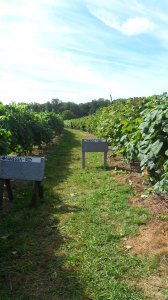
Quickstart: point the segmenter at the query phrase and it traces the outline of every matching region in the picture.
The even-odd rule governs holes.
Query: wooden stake
[[[14,199],[12,190],[11,185],[10,179],[5,179],[5,182],[7,190],[9,200],[12,202],[13,200]]]
[[[2,179],[0,179],[0,210],[4,209],[3,208],[3,198],[4,184],[4,180]]]
[[[43,189],[42,182],[40,181],[35,181],[34,184],[33,189],[32,198],[31,202],[30,207],[34,207],[36,205],[38,198],[42,199],[43,197]]]

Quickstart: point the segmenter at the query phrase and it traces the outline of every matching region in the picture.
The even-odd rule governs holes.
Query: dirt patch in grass
[[[139,171],[139,168],[137,162],[135,165],[127,164],[121,157],[117,158],[111,157],[109,160],[109,168],[114,169],[113,174],[114,177],[117,181],[117,185],[130,184],[135,192],[135,196],[131,197],[129,200],[130,204],[135,207],[142,207],[148,210],[151,216],[150,220],[147,224],[142,226],[137,236],[131,238],[126,240],[126,243],[132,247],[130,249],[135,253],[143,255],[157,255],[159,254],[168,255],[168,203],[167,199],[163,196],[158,194],[149,194],[151,187],[147,184]]]
[[[164,287],[167,287],[167,279],[165,276],[163,280],[163,274],[161,273],[162,278],[156,275],[157,276],[150,276],[146,279],[139,279],[138,282],[135,281],[131,284],[135,285],[135,284],[139,286],[144,292],[144,296],[146,296],[150,299],[155,300],[166,300],[168,299],[164,297],[163,294],[162,290],[166,288]]]
[[[139,278],[137,281],[135,277],[135,279],[131,284],[132,286],[136,285],[144,291],[144,295],[153,300],[167,300],[167,293],[166,296],[164,290],[168,291],[168,255],[163,255],[163,252],[162,254],[161,261],[156,273],[151,275],[147,278]]]
[[[168,222],[163,222],[155,219],[151,219],[148,223],[147,225],[141,227],[141,228],[137,236],[133,237],[134,238],[125,239],[126,243],[126,244],[130,246],[130,251],[136,253],[143,255],[150,256],[150,257],[156,255],[167,255],[168,257]]]
[[[162,196],[156,195],[157,194],[146,195],[140,194],[142,195],[136,195],[136,196],[131,198],[130,201],[131,204],[136,207],[136,206],[140,206],[145,208],[148,209],[153,217],[158,217],[165,214],[165,215],[168,214],[168,205],[165,200],[162,200]]]
[[[133,281],[133,284],[143,289],[146,296],[152,299],[163,300],[163,290],[168,289],[168,199],[162,195],[149,192],[151,188],[141,174],[139,168],[138,164],[128,164],[121,158],[109,157],[109,168],[113,170],[113,176],[117,181],[118,186],[125,184],[131,185],[134,191],[135,195],[128,200],[133,207],[141,207],[147,209],[150,214],[150,220],[144,226],[143,224],[135,237],[124,238],[125,248],[131,253],[136,254],[141,257],[147,256],[150,257],[157,257],[161,260],[156,274],[144,279],[141,278],[138,282]]]

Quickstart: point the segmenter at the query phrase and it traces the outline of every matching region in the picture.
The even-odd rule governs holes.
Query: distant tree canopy
[[[65,110],[64,112],[63,110],[62,117],[63,115],[63,120],[68,120],[76,118],[76,117],[72,111],[70,110]]]
[[[93,100],[90,102],[78,104],[71,102],[63,102],[56,98],[50,101],[47,102],[42,104],[36,103],[36,102],[28,104],[28,107],[32,110],[36,112],[45,112],[43,111],[49,112],[53,112],[58,113],[62,115],[64,120],[70,120],[68,119],[78,118],[92,114],[102,107],[104,107],[110,105],[110,101],[106,99],[100,98],[97,100]]]

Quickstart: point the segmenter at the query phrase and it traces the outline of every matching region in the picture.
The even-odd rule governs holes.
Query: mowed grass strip
[[[31,197],[31,189],[29,185],[18,193],[11,212],[0,216],[0,243],[0,260],[1,264],[0,271],[0,299],[65,299],[69,300],[88,299],[137,300],[149,299],[142,293],[144,292],[131,285],[134,280],[146,278],[156,270],[158,262],[155,258],[151,259],[141,259],[131,254],[124,244],[124,237],[135,234],[141,224],[145,224],[150,217],[144,209],[131,207],[128,202],[128,197],[133,193],[130,186],[126,185],[118,187],[112,176],[112,172],[103,169],[103,155],[99,153],[87,153],[86,158],[86,168],[82,171],[81,164],[81,139],[87,136],[83,133],[73,130],[66,130],[59,143],[49,151],[46,169],[45,192],[44,203],[40,204],[34,209],[27,208]]]

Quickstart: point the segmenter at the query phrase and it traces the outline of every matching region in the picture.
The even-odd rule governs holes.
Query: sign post
[[[104,168],[106,168],[107,162],[107,160],[108,144],[106,140],[107,139],[82,139],[82,168],[85,168],[85,152],[104,152]]]
[[[42,181],[44,176],[45,160],[43,157],[34,157],[4,156],[0,156],[0,206],[2,207],[3,196],[4,184],[4,182],[6,186],[9,199],[11,202],[13,199],[13,194],[10,182],[11,178],[13,180],[26,180],[35,181],[32,197],[32,199],[31,206],[35,205],[37,197],[42,198],[43,196],[43,192]]]

